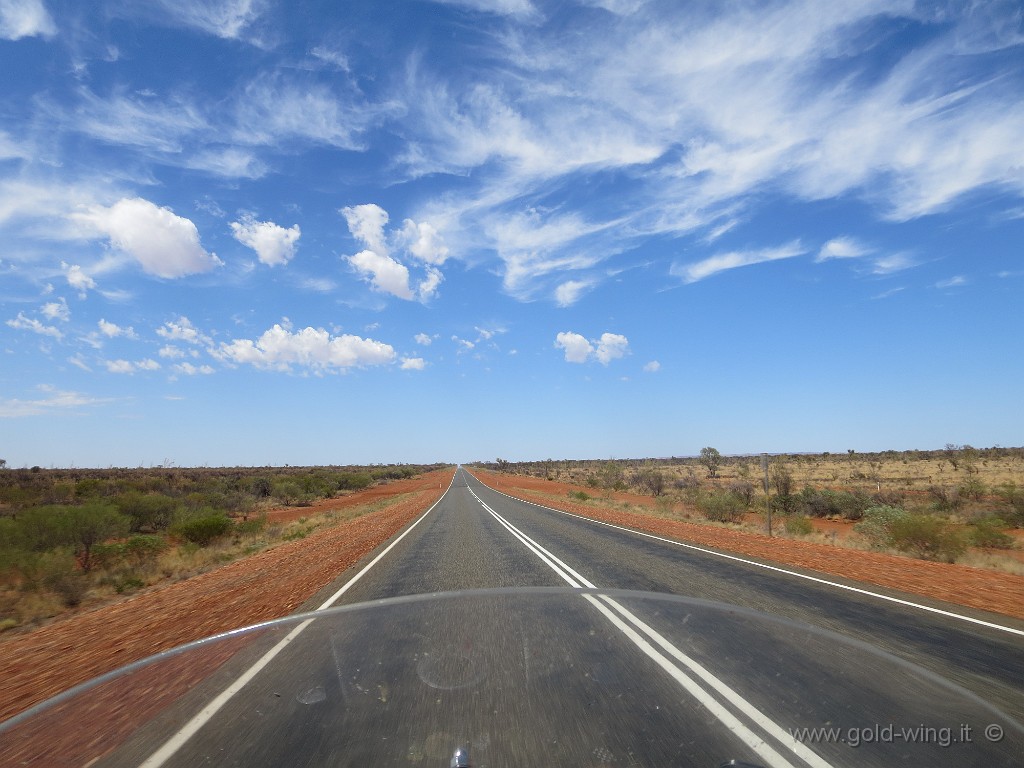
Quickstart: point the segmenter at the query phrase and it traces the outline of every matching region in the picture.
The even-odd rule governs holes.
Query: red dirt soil
[[[398,481],[302,508],[280,510],[268,516],[278,522],[409,494],[398,503],[314,533],[301,540],[285,543],[197,576],[133,596],[129,600],[72,615],[28,633],[0,636],[0,678],[3,682],[0,722],[62,691],[147,656],[218,633],[288,615],[358,561],[394,535],[437,500],[451,481],[453,470],[439,470],[407,480]]]
[[[618,510],[605,509],[572,501],[567,497],[570,491],[594,493],[592,489],[532,477],[509,475],[474,469],[472,473],[491,487],[518,498],[582,516],[675,539],[684,542],[747,556],[777,564],[810,569],[821,573],[899,590],[964,606],[1024,619],[1024,577],[962,565],[923,561],[889,554],[851,549],[815,542],[797,540],[708,525],[673,520]],[[615,492],[611,498],[654,509],[656,501],[651,497]]]

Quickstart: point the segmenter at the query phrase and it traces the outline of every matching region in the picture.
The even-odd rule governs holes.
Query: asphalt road
[[[1024,637],[645,537],[510,499],[460,470],[443,499],[356,578],[352,568],[308,604],[311,609],[336,596],[335,605],[349,606],[403,596],[422,596],[370,607],[332,609],[283,643],[293,626],[266,632],[102,764],[109,765],[447,765],[456,746],[468,747],[473,765],[717,766],[731,758],[765,766],[865,766],[882,765],[1020,766],[1024,736],[1014,723],[1024,719]],[[788,738],[795,727],[836,729],[804,740]],[[601,590],[637,590],[685,597],[661,600]],[[496,589],[511,590],[428,599],[423,594]],[[972,612],[972,616],[1020,630],[1022,623]],[[276,656],[237,683],[271,648]],[[220,695],[216,711],[202,713]],[[962,609],[929,602],[956,614]]]

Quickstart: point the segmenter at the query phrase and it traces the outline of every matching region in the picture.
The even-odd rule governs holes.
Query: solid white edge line
[[[644,653],[667,672],[732,733],[771,765],[793,768],[792,764],[724,707],[714,697],[611,612],[593,596],[584,595],[603,615]],[[612,606],[624,617],[699,676],[729,702],[805,762],[815,768],[831,768],[830,764],[804,745],[800,743],[738,693],[694,660],[684,654],[661,635],[621,605],[609,597],[599,598]],[[580,582],[591,589],[596,586],[509,522],[481,499],[469,488],[470,492],[486,511],[574,588],[580,588]]]
[[[944,610],[902,599],[789,570],[779,567],[712,550],[580,515],[546,506],[538,503],[516,497],[489,486],[474,475],[468,473],[488,489],[507,497],[536,507],[600,525],[685,548],[807,580],[910,607],[1021,636],[1024,636],[1024,631],[1003,625]]]
[[[141,764],[139,768],[159,768],[169,759],[196,733],[235,695],[263,669],[293,640],[312,623],[313,619],[308,619],[297,626],[262,657],[208,704]],[[354,584],[360,579],[427,516],[440,503],[450,490],[458,473],[457,469],[445,493],[425,512],[328,600],[315,610],[319,612],[330,607]]]

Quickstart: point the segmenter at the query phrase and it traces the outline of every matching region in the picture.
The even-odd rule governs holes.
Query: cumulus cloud
[[[70,310],[65,299],[61,298],[56,302],[52,302],[44,304],[40,311],[48,320],[58,320],[67,323],[70,319]]]
[[[297,242],[301,233],[297,224],[287,229],[269,221],[263,222],[256,221],[252,215],[242,216],[241,220],[230,224],[235,239],[255,251],[260,262],[271,266],[284,265],[294,257]]]
[[[669,272],[673,275],[682,278],[685,283],[694,283],[724,271],[746,266],[795,257],[807,253],[807,249],[802,246],[799,241],[793,241],[780,247],[729,252],[715,255],[697,262],[683,265],[673,265]]]
[[[661,367],[660,361],[654,360],[649,362],[643,366],[643,371],[649,373],[654,373],[659,371]]]
[[[417,223],[410,219],[405,219],[400,236],[401,241],[412,256],[427,264],[440,265],[444,264],[449,254],[449,250],[437,230],[430,223],[424,222]]]
[[[419,333],[414,336],[415,342],[420,345],[424,346],[428,346],[432,344],[432,337],[427,334],[423,333]]]
[[[603,365],[607,365],[613,360],[624,357],[629,351],[629,340],[623,335],[604,332],[599,339],[589,340],[581,334],[573,332],[561,332],[557,334],[554,346],[563,350],[566,362],[582,364],[593,358],[597,360]]]
[[[145,272],[164,278],[175,278],[208,271],[223,263],[213,254],[207,253],[201,245],[198,230],[191,220],[176,215],[169,208],[159,207],[143,198],[125,198],[109,207],[96,206],[85,213],[74,214],[72,218],[109,238],[111,245],[132,257],[140,264]]]
[[[296,332],[291,331],[280,324],[276,324],[255,340],[238,339],[220,345],[214,353],[220,358],[238,364],[248,364],[258,368],[289,371],[295,366],[315,371],[337,371],[351,368],[387,364],[393,362],[396,356],[393,348],[385,343],[348,334],[333,336],[324,329],[308,327]]]
[[[190,376],[199,375],[210,375],[216,371],[210,366],[205,364],[197,366],[187,362],[176,364],[172,367],[175,372]]]
[[[597,360],[604,365],[608,365],[612,360],[621,358],[628,353],[628,339],[624,336],[619,334],[605,333],[599,339],[594,353]]]
[[[87,295],[87,291],[96,289],[97,285],[94,279],[85,273],[79,265],[69,265],[65,262],[61,262],[61,266],[69,286],[78,291],[80,297],[83,298]]]
[[[63,334],[57,327],[45,325],[37,319],[26,317],[23,312],[19,312],[16,318],[12,319],[6,321],[6,325],[14,329],[30,331],[37,334],[50,337],[59,340],[63,339]]]
[[[402,228],[390,238],[395,247],[423,265],[423,276],[414,286],[409,268],[394,252],[385,229],[389,219],[387,211],[373,203],[342,208],[340,212],[344,216],[352,236],[366,246],[365,250],[345,259],[375,290],[407,300],[419,299],[424,302],[435,297],[444,276],[437,267],[446,260],[448,252],[436,230],[430,224],[417,224],[411,220],[406,220]]]
[[[387,255],[371,250],[365,250],[347,258],[348,263],[357,271],[366,278],[375,289],[381,292],[390,294],[402,299],[411,300],[415,295],[409,284],[409,272],[407,267]]]
[[[28,37],[40,36],[46,38],[53,37],[57,32],[57,27],[41,0],[0,0],[0,38],[13,41]]]
[[[400,368],[403,370],[424,370],[426,366],[426,361],[422,358],[415,357],[417,358],[403,357],[401,363]]]
[[[211,338],[197,329],[186,316],[181,316],[176,320],[168,321],[162,326],[156,330],[156,334],[169,341],[181,341],[195,345],[209,345],[213,343]]]
[[[98,322],[98,326],[101,333],[108,338],[115,338],[121,336],[129,338],[135,338],[136,336],[134,329],[130,327],[121,327],[116,324],[101,318]]]
[[[593,348],[589,341],[583,336],[574,332],[559,332],[556,337],[555,346],[564,350],[566,362],[579,363],[585,363],[589,358],[593,352]]]
[[[169,345],[165,345],[158,350],[158,356],[170,359],[179,359],[184,357],[185,353],[180,348]]]

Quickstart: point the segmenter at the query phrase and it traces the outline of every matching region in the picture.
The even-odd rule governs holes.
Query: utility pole
[[[767,525],[767,533],[770,538],[772,535],[772,514],[770,502],[770,489],[768,469],[768,453],[761,453],[761,465],[763,472],[763,482],[766,501]]]

